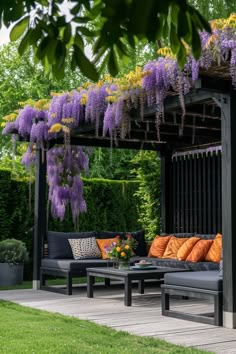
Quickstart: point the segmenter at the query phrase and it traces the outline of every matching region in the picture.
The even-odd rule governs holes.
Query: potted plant
[[[28,261],[28,253],[25,245],[22,241],[14,239],[7,239],[0,242],[0,286],[10,286],[14,285],[19,284],[23,281],[23,268],[24,262]]]

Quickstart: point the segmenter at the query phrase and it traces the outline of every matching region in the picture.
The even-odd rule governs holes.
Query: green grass
[[[9,354],[33,353],[64,354],[71,354],[75,353],[86,354],[155,354],[187,354],[208,353],[210,352],[176,346],[168,343],[164,341],[146,337],[142,337],[131,335],[125,332],[117,331],[104,326],[100,326],[90,322],[58,314],[54,314],[39,310],[32,309],[4,301],[0,301],[1,326],[0,327],[0,353]]]
[[[32,287],[32,281],[25,281],[20,284],[12,286],[7,286],[1,287],[0,285],[0,291],[4,290],[8,290],[27,289],[31,289]],[[55,278],[57,279],[49,279],[47,282],[48,285],[65,285],[65,277],[64,279],[60,278]],[[73,284],[79,284],[86,283],[87,280],[86,277],[82,277],[80,278],[73,278]],[[104,279],[102,278],[97,278],[96,276],[96,282],[104,282]]]

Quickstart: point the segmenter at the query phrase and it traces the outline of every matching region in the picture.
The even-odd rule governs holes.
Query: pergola
[[[123,139],[118,136],[113,148],[154,150],[160,152],[161,160],[161,214],[162,232],[183,232],[214,233],[223,231],[223,310],[223,322],[225,327],[236,328],[236,258],[233,253],[236,248],[236,186],[234,182],[236,178],[236,139],[232,138],[236,135],[236,94],[229,76],[222,67],[219,72],[217,68],[210,75],[205,72],[201,73],[200,78],[193,89],[185,97],[186,112],[183,124],[181,107],[178,95],[172,93],[165,99],[164,106],[165,115],[159,127],[159,140],[156,127],[156,106],[143,109],[145,117],[141,118],[139,112],[134,110],[131,113],[131,129],[127,137]],[[41,158],[42,151],[38,146],[35,191],[34,261],[33,283],[35,289],[39,288],[40,266],[46,229],[46,159]],[[101,128],[97,135],[94,125],[84,123],[75,131],[71,132],[71,145],[110,147],[110,137],[102,137]],[[50,142],[51,145],[64,143],[62,138]]]

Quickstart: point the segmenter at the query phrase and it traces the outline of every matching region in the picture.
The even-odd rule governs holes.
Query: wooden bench
[[[218,271],[201,271],[197,272],[182,272],[165,274],[164,279],[164,284],[161,286],[162,290],[162,315],[187,320],[220,326],[222,326],[222,286],[223,280]],[[214,309],[213,313],[197,314],[184,313],[184,312],[172,310],[170,308],[170,295],[178,295],[186,297],[193,297],[203,299],[213,299],[214,303]]]

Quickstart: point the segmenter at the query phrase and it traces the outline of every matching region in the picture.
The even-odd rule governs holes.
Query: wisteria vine
[[[130,118],[129,113],[132,108],[139,108],[142,117],[144,106],[151,106],[155,105],[157,122],[157,139],[160,138],[158,131],[160,123],[164,118],[164,100],[170,92],[178,94],[184,115],[185,110],[184,103],[184,96],[190,91],[202,70],[206,71],[217,65],[228,64],[229,69],[228,73],[232,80],[233,85],[236,86],[236,15],[232,14],[229,18],[211,21],[212,33],[204,32],[200,33],[202,52],[200,59],[196,61],[190,53],[182,71],[178,66],[176,59],[167,47],[159,50],[157,60],[147,63],[142,69],[138,67],[133,71],[119,79],[107,76],[96,84],[85,84],[76,90],[59,94],[52,94],[51,100],[41,100],[35,103],[30,102],[23,107],[17,115],[12,114],[3,118],[6,122],[2,134],[17,134],[30,141],[29,147],[21,162],[27,167],[31,166],[35,160],[33,144],[38,144],[42,149],[46,148],[46,142],[64,133],[67,142],[64,147],[54,147],[47,152],[48,180],[52,215],[63,221],[66,206],[70,205],[74,221],[78,217],[80,212],[86,211],[86,205],[83,195],[83,185],[80,175],[82,170],[88,170],[88,158],[82,148],[70,146],[70,132],[82,124],[87,123],[95,124],[97,136],[101,127],[103,136],[109,135],[112,140],[118,133],[123,139],[130,129]]]

